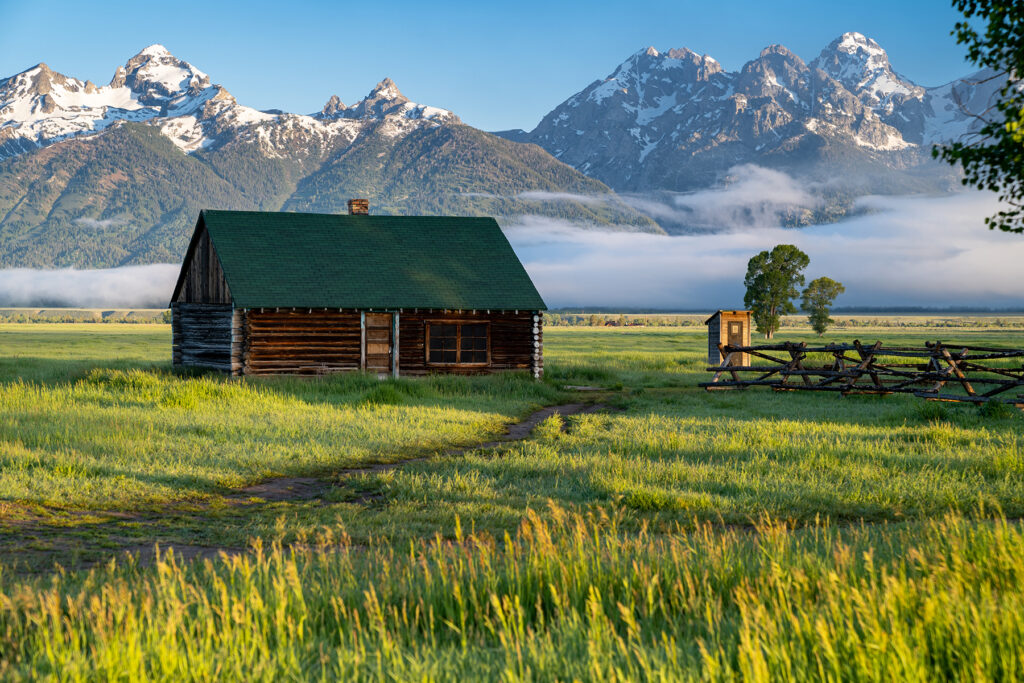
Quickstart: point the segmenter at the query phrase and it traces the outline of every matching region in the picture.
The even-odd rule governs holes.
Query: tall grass
[[[487,440],[502,431],[505,424],[535,408],[559,400],[559,391],[522,373],[480,378],[446,377],[382,382],[360,373],[314,380],[287,378],[238,380],[215,374],[177,375],[169,367],[170,336],[166,325],[33,325],[0,325],[0,470],[0,500],[73,508],[124,509],[176,500],[204,499],[234,487],[272,476],[329,474],[347,466],[401,459],[449,446]]]
[[[623,534],[615,517],[571,514],[554,507],[543,516],[529,513],[517,533],[499,541],[482,534],[395,548],[386,543],[349,548],[342,533],[321,538],[318,548],[256,547],[253,554],[185,565],[167,553],[151,568],[112,565],[84,574],[29,580],[0,577],[0,677],[75,680],[433,680],[1010,680],[1024,675],[1024,530],[1008,521],[970,522],[954,515],[913,526],[839,529],[823,522],[799,531],[765,520],[752,532],[700,526],[691,532]]]
[[[458,377],[381,381],[366,375],[337,376],[313,382],[293,379],[240,382],[217,376],[181,377],[157,370],[94,370],[81,379],[53,385],[15,382],[0,385],[0,496],[12,500],[66,506],[119,508],[177,498],[199,498],[266,477],[336,471],[347,466],[396,460],[451,445],[481,441],[501,432],[508,421],[537,406],[557,400],[559,392],[522,374],[469,381]]]
[[[1024,528],[1010,518],[1024,514],[1024,438],[1021,417],[892,397],[851,398],[702,391],[704,338],[700,332],[548,330],[546,383],[520,375],[379,382],[363,376],[258,380],[172,374],[166,364],[166,332],[108,326],[101,336],[69,325],[26,331],[0,327],[0,531],[0,679],[111,680],[1007,680],[1024,678]],[[563,400],[562,382],[621,388],[605,399],[621,411],[549,419],[525,442],[348,478],[324,501],[218,510],[216,492],[263,476],[326,474],[345,466],[392,460],[487,438],[533,406]],[[21,549],[32,546],[66,560],[70,540],[83,539],[95,559],[158,537],[197,545],[222,543],[254,536],[252,552],[190,563],[168,551],[146,568],[120,558],[90,570],[27,577],[11,572]],[[85,509],[125,508],[207,497],[202,514],[175,521],[155,512],[92,530]],[[65,506],[81,536],[46,522],[16,515],[36,504]],[[887,332],[882,341],[916,342],[917,333]],[[983,341],[1010,346],[1021,335]]]

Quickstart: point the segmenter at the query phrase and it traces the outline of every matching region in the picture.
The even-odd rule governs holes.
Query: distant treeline
[[[1024,315],[1006,316],[999,317],[970,315],[938,317],[902,315],[876,316],[834,317],[833,327],[839,329],[868,327],[923,328],[945,327],[954,328],[1024,328]],[[707,316],[690,314],[667,315],[663,314],[631,314],[565,313],[549,312],[544,315],[545,326],[632,327],[702,327]],[[806,316],[783,316],[782,323],[783,328],[810,328]]]
[[[832,314],[838,314],[848,316],[882,315],[887,316],[901,315],[918,317],[929,315],[938,315],[952,317],[983,316],[987,317],[1002,316],[1024,316],[1024,309],[976,307],[917,307],[913,306],[889,307],[836,306],[831,309]],[[560,308],[550,309],[547,313],[563,315],[586,315],[595,314],[609,316],[624,314],[630,316],[660,316],[664,315],[707,318],[716,309],[712,308],[698,310],[684,309],[622,308],[585,307],[587,308]]]
[[[1010,317],[977,317],[968,315],[961,317],[933,318],[919,317],[901,317],[897,316],[866,318],[835,318],[832,327],[837,328],[877,327],[932,328],[938,327],[961,328],[1024,328],[1024,316]],[[783,318],[782,327],[802,327],[807,325],[806,320],[794,318]]]
[[[615,314],[574,314],[546,313],[544,317],[545,325],[552,326],[628,326],[669,327],[690,327],[703,325],[704,317],[695,315],[637,315]]]
[[[149,309],[133,310],[67,309],[54,308],[50,309],[0,309],[0,323],[105,323],[170,324],[171,320],[170,310]]]
[[[0,308],[0,323],[108,323],[171,324],[170,310],[151,309],[116,310],[51,308],[47,309]],[[1024,315],[985,316],[981,315],[946,315],[939,317],[920,315],[876,315],[869,316],[834,317],[833,327],[839,329],[868,327],[923,328],[947,327],[952,328],[1024,328]],[[543,318],[546,326],[613,327],[703,327],[707,314],[566,313],[546,312]],[[805,328],[809,326],[805,316],[784,316],[782,328]]]

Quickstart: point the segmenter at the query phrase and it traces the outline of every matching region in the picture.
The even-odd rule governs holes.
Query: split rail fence
[[[991,401],[1005,403],[1024,409],[1024,350],[1018,350],[929,342],[923,347],[884,347],[880,341],[870,346],[855,341],[850,343],[809,346],[805,343],[786,342],[749,346],[719,345],[724,360],[720,366],[706,368],[715,373],[711,381],[699,384],[709,390],[740,389],[757,386],[766,386],[778,391],[826,391],[847,394],[878,394],[907,393],[930,400],[983,403]],[[748,358],[749,365],[739,365]]]

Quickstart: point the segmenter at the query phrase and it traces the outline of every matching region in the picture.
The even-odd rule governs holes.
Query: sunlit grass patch
[[[128,507],[164,500],[206,498],[226,489],[271,476],[325,473],[368,462],[387,461],[493,437],[509,420],[558,399],[559,393],[549,385],[533,381],[526,373],[480,378],[440,377],[421,380],[381,380],[359,373],[313,380],[285,378],[250,380],[211,374],[178,374],[162,368],[112,368],[99,366],[42,382],[16,380],[0,385],[0,409],[6,417],[0,425],[0,497],[23,502],[78,507]]]
[[[29,580],[0,575],[0,676],[17,679],[24,677],[245,680],[378,678],[608,680],[733,680],[737,678],[818,680],[1013,679],[1024,668],[1024,535],[1019,525],[1002,520],[975,523],[953,515],[915,525],[841,528],[819,523],[800,531],[763,519],[750,529],[721,529],[709,524],[655,535],[643,528],[625,533],[617,516],[572,514],[556,507],[527,515],[517,531],[503,539],[457,531],[449,543],[438,538],[400,548],[384,542],[351,548],[343,531],[333,530],[292,549],[257,546],[252,553],[186,564],[166,552],[152,569],[114,563],[88,573]]]
[[[696,385],[707,376],[704,330],[545,330],[545,381],[521,374],[388,380],[356,374],[322,379],[228,377],[171,371],[166,332],[107,327],[106,343],[66,325],[29,334],[0,325],[0,344],[18,344],[0,370],[0,678],[278,680],[282,679],[649,680],[798,680],[1015,679],[1024,671],[1023,530],[1013,519],[1024,516],[1024,416],[961,406],[931,404],[907,396],[857,397],[759,391],[705,392]],[[279,476],[321,476],[334,484],[314,500],[265,502],[221,497],[229,488]],[[527,440],[473,449],[542,404],[599,400],[607,411],[547,418]],[[125,565],[119,550],[148,551],[156,539],[184,549],[256,546],[256,552],[213,562],[164,558],[152,567]],[[9,569],[24,554],[38,558],[39,578],[27,578]],[[391,470],[344,474],[345,468],[417,457]],[[991,345],[1021,345],[1024,334],[980,332]],[[49,571],[54,560],[72,566],[79,556],[98,564],[92,571]],[[930,332],[882,330],[887,344]],[[600,385],[606,391],[567,393],[564,384]]]

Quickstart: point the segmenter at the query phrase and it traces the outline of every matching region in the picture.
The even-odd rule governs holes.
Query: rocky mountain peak
[[[53,71],[44,63],[40,63],[29,72],[35,72],[30,82],[31,84],[26,94],[43,95],[51,93],[54,87],[66,84],[67,78],[61,74]]]
[[[692,65],[697,68],[697,77],[701,80],[705,80],[714,74],[722,73],[723,69],[717,60],[707,55],[701,55],[688,48],[672,48],[664,55],[669,59],[684,62]]]
[[[331,96],[318,115],[324,118],[333,118],[337,116],[347,108],[337,94]]]
[[[373,100],[386,100],[393,101],[397,100],[408,101],[391,78],[386,77],[377,84],[369,94],[366,99]]]
[[[760,53],[759,59],[769,59],[773,57],[778,57],[788,61],[792,61],[804,65],[803,60],[784,46],[780,44],[773,44],[764,48]]]
[[[867,106],[883,115],[891,114],[898,101],[921,98],[924,94],[924,89],[901,76],[892,69],[886,51],[875,41],[858,32],[847,32],[832,41],[811,64],[812,68],[820,69],[844,86]]]
[[[152,44],[139,52],[136,56],[161,57],[169,56],[173,57],[167,48],[160,44]]]
[[[888,56],[884,49],[875,41],[858,32],[848,32],[843,34],[832,42],[826,49],[831,49],[851,54],[860,54],[888,62]]]
[[[163,100],[187,93],[196,94],[211,85],[209,76],[189,63],[176,57],[161,45],[155,44],[145,48],[129,60],[123,68],[119,68],[111,82],[111,86],[124,85],[138,94],[140,103],[153,106]]]
[[[10,116],[32,118],[38,118],[53,112],[59,107],[53,97],[67,91],[75,92],[83,88],[83,84],[52,70],[44,63],[40,63],[20,73],[5,79],[0,79],[0,125]]]
[[[396,113],[410,101],[403,95],[394,82],[389,78],[383,78],[370,92],[366,97],[345,110],[341,115],[347,118],[382,118],[390,114]]]
[[[615,91],[627,94],[637,91],[642,85],[653,85],[654,79],[649,79],[652,72],[665,72],[658,80],[666,83],[671,82],[677,85],[705,81],[715,75],[723,72],[721,65],[712,57],[699,54],[687,48],[674,48],[662,53],[652,46],[638,51],[617,67],[615,71],[604,80],[603,84],[594,95],[601,101]]]
[[[125,66],[118,66],[109,84],[109,87],[116,88],[124,87],[127,73]]]
[[[816,68],[820,68],[847,87],[853,89],[861,88],[867,79],[878,72],[891,71],[887,53],[877,42],[857,32],[848,32],[838,37],[822,50],[820,54],[811,64]]]

